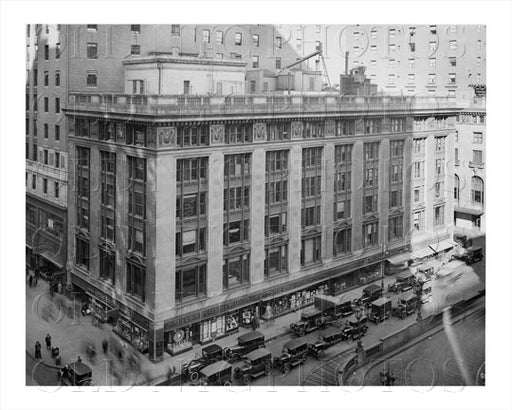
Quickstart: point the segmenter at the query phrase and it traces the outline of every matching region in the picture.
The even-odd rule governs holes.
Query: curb
[[[31,359],[35,361],[36,363],[41,364],[49,368],[52,368],[58,370],[61,368],[58,366],[49,364],[43,359],[35,359],[35,358],[27,349],[26,351],[27,355],[31,357]]]

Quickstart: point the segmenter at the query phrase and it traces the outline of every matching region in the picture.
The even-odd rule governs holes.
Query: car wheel
[[[195,371],[194,371],[190,373],[189,379],[193,382],[197,381],[197,380],[199,377],[199,373]]]
[[[223,385],[226,386],[231,386],[232,382],[231,384],[231,381],[225,381]]]
[[[226,349],[225,352],[225,357],[228,361],[232,359],[233,357],[233,353],[231,349]]]
[[[248,385],[250,381],[250,376],[248,375],[244,375],[242,379],[242,381],[244,385]]]
[[[285,374],[289,372],[290,371],[290,367],[291,367],[289,363],[285,363],[282,368],[283,373]]]

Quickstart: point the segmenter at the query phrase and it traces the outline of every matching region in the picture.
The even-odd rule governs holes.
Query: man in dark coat
[[[36,340],[35,347],[35,356],[36,360],[40,359],[42,358],[41,353],[41,345],[38,340],[37,342]]]
[[[45,338],[47,350],[51,350],[51,337],[48,332]]]

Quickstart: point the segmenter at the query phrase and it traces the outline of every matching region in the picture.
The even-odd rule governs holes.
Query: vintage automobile
[[[383,295],[383,290],[380,285],[373,284],[364,288],[362,292],[362,298],[354,300],[354,304],[357,305],[368,306],[374,301],[382,297]]]
[[[392,302],[390,298],[383,297],[374,301],[371,305],[371,309],[369,319],[370,320],[376,323],[379,323],[386,319],[390,317],[392,309]]]
[[[335,327],[331,327],[320,333],[319,339],[314,342],[309,344],[308,350],[310,355],[314,356],[315,358],[319,359],[324,355],[324,350],[341,341],[345,339],[345,335],[342,328]]]
[[[399,317],[403,319],[412,314],[416,311],[418,303],[418,297],[414,294],[410,294],[400,298],[398,302],[396,307],[393,308],[392,312],[393,316]]]
[[[213,344],[203,348],[200,357],[192,360],[188,363],[182,364],[182,374],[188,378],[192,381],[196,381],[198,379],[200,370],[205,367],[215,362],[223,359],[223,350],[219,345]]]
[[[469,246],[471,247],[467,248],[463,258],[465,262],[469,265],[477,262],[483,259],[483,252],[482,247],[476,246]]]
[[[367,333],[368,329],[368,324],[367,326],[368,318],[365,314],[358,321],[355,317],[347,321],[345,325],[342,328],[343,336],[344,340],[351,340],[349,339],[355,340],[363,336]]]
[[[221,360],[207,366],[200,370],[200,381],[201,385],[214,386],[228,386],[232,384],[232,367],[227,361]]]
[[[348,292],[336,295],[328,295],[322,294],[315,296],[315,307],[323,311],[325,314],[337,319],[338,318],[347,316],[353,313],[353,304],[352,300],[356,298],[355,290],[350,292]]]
[[[286,343],[283,347],[282,354],[278,357],[274,357],[273,362],[273,367],[281,369],[282,372],[285,373],[289,372],[291,368],[306,362],[309,350],[309,345],[307,341],[303,338],[298,338]]]
[[[59,371],[62,386],[88,386],[92,385],[92,369],[87,365],[80,361],[76,361],[65,366],[61,369]]]
[[[253,331],[237,337],[238,345],[232,347],[228,347],[224,349],[224,358],[231,363],[235,362],[242,359],[249,353],[256,349],[265,347],[265,337],[261,332],[257,331]]]
[[[466,235],[456,234],[454,234],[454,241],[464,248],[466,248],[472,246],[472,239],[467,237]]]
[[[327,326],[329,322],[323,311],[315,307],[311,307],[302,312],[301,317],[301,321],[290,324],[290,331],[296,335],[303,336],[307,333],[309,333],[317,329],[322,328]]]
[[[248,354],[242,366],[234,368],[234,379],[241,379],[242,383],[248,385],[251,379],[252,378],[256,378],[262,375],[269,375],[272,369],[272,357],[270,352],[264,348],[260,348]]]
[[[415,278],[416,277],[412,274],[408,273],[403,273],[396,275],[395,280],[396,278],[396,281],[388,286],[388,291],[397,293],[402,292],[408,291],[408,290],[412,289],[412,283],[414,282]]]

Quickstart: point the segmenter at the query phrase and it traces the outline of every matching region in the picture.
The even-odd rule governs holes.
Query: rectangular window
[[[276,37],[275,42],[275,47],[278,49],[282,49],[282,37]]]
[[[32,176],[32,188],[34,191],[37,187],[37,177],[34,173]]]
[[[132,24],[131,27],[131,33],[134,34],[140,34],[141,31],[140,24]]]
[[[224,259],[223,270],[223,286],[224,290],[236,287],[249,282],[249,274],[250,258],[249,253],[241,256],[227,259]]]
[[[450,67],[456,67],[457,63],[456,65],[456,57],[449,57],[449,63]]]
[[[115,282],[115,254],[111,252],[104,249],[100,249],[100,265],[99,274],[101,279],[110,281],[113,285]]]
[[[49,112],[49,99],[50,98],[46,97],[44,99],[44,112],[47,113]]]
[[[304,266],[313,263],[321,261],[321,236],[317,236],[307,239],[303,239],[301,242],[301,265]]]
[[[97,87],[97,75],[96,71],[89,71],[87,72],[86,81],[87,87]]]
[[[56,59],[60,59],[61,52],[61,48],[60,43],[56,43],[55,46],[55,57]]]
[[[403,216],[401,215],[399,216],[390,217],[388,221],[388,240],[402,239],[403,235]]]
[[[87,45],[87,58],[90,59],[97,59],[98,55],[98,52],[97,43],[88,42]]]
[[[144,267],[129,262],[126,263],[127,279],[127,290],[126,288],[127,293],[140,299],[144,302],[145,300],[146,273]]]
[[[415,66],[415,59],[413,58],[408,60],[408,64],[409,68],[414,68]]]
[[[482,132],[473,132],[473,144],[482,144],[483,142],[483,136]]]
[[[141,51],[140,45],[131,45],[131,52],[130,50],[131,55],[140,55],[140,49]]]
[[[242,44],[242,33],[238,32],[236,32],[235,35],[235,45],[237,46],[241,46]]]
[[[174,37],[180,37],[180,31],[181,33],[180,26],[181,25],[177,25],[173,24],[172,26],[171,24],[171,36]]]
[[[429,67],[431,68],[435,68],[436,66],[436,58],[429,58]],[[435,74],[430,74],[433,75],[435,76]]]
[[[394,190],[390,191],[390,206],[391,208],[400,207],[402,206],[402,190],[400,189],[396,189],[398,190]]]
[[[413,177],[416,178],[423,178],[424,176],[424,161],[416,161],[414,162],[413,163]]]
[[[457,48],[457,41],[455,40],[450,40],[449,43],[449,49],[452,50],[456,50]]]
[[[91,32],[96,32],[97,30],[97,25],[95,24],[88,24],[87,26],[87,30]]]
[[[55,98],[55,113],[60,113],[60,98]]]
[[[260,38],[259,34],[253,34],[252,39],[253,37],[253,46],[255,47],[259,47]]]
[[[48,124],[44,124],[44,138],[47,139],[49,138]]]
[[[87,270],[89,269],[89,242],[81,237],[76,237],[75,243],[76,245],[76,257],[75,262],[77,266],[81,266]]]
[[[45,45],[44,46],[44,59],[47,60],[49,59],[49,45],[47,44]]]
[[[436,51],[437,46],[437,42],[436,41],[432,41],[430,42],[429,43],[429,48],[430,52],[432,52]]]
[[[217,44],[222,45],[224,42],[224,32],[222,31],[216,31],[216,42]]]
[[[276,57],[275,64],[275,68],[277,69],[281,69],[281,59],[280,57]]]
[[[445,206],[443,205],[439,206],[435,206],[434,209],[434,226],[439,226],[444,225],[444,222]]]
[[[44,71],[44,86],[49,86],[49,75],[48,71]]]
[[[334,256],[336,256],[348,253],[351,251],[351,228],[347,228],[334,232],[333,242],[334,248]]]
[[[185,80],[183,83],[183,94],[186,95],[190,94],[190,81]]]
[[[203,43],[210,43],[210,30],[206,29],[203,29],[202,35],[203,41]]]
[[[366,223],[362,225],[363,231],[363,248],[367,248],[378,244],[378,222],[369,222],[371,223]]]
[[[456,84],[456,73],[449,73],[449,84]]]
[[[483,152],[480,150],[473,150],[473,160],[472,162],[479,165],[483,164]]]
[[[415,74],[408,74],[408,83],[409,85],[413,85],[415,82]]]
[[[252,59],[252,68],[259,68],[259,56],[253,56]]]
[[[43,178],[43,193],[46,194],[48,193],[48,180],[45,178]]]
[[[301,38],[297,38],[296,41],[296,46],[298,50],[302,49],[302,40]]]
[[[60,86],[60,72],[61,71],[57,70],[55,72],[55,86],[58,87]]]
[[[269,247],[265,249],[264,274],[265,278],[272,276],[281,274],[286,273],[288,264],[287,252],[288,248],[286,244],[283,246],[277,246]]]
[[[206,296],[206,272],[207,268],[206,264],[203,264],[195,266],[189,267],[176,270],[176,280],[175,284],[176,296],[176,301],[180,302]]]

